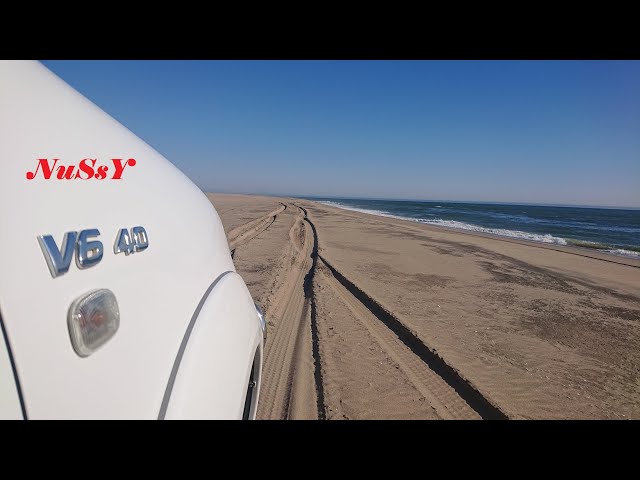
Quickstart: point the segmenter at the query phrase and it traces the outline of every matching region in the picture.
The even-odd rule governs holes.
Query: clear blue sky
[[[491,201],[640,207],[640,62],[581,61],[45,61],[45,65],[159,151],[207,191],[386,198]]]

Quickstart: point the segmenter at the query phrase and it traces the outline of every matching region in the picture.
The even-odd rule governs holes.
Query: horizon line
[[[553,203],[535,203],[515,201],[499,201],[477,200],[455,200],[433,199],[404,198],[364,197],[343,196],[329,195],[306,195],[283,193],[258,193],[213,191],[207,188],[206,193],[238,194],[262,196],[276,196],[309,199],[334,199],[357,200],[397,201],[400,202],[432,202],[455,203],[486,204],[533,206],[555,207],[578,208],[590,208],[628,210],[640,210],[640,206],[602,205],[569,204]]]
[[[305,196],[295,195],[293,198],[324,199],[367,200],[390,201],[408,202],[457,203],[482,204],[493,205],[537,206],[556,207],[579,208],[622,209],[620,210],[640,210],[640,206],[636,207],[630,206],[600,205],[569,204],[553,203],[540,203],[500,201],[476,200],[455,200],[433,199],[392,198],[372,197],[359,197],[337,196],[320,196],[316,195],[310,196]]]

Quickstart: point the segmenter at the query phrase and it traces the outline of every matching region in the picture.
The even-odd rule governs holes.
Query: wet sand
[[[640,261],[573,248],[550,246],[446,229],[340,209],[301,199],[234,195],[208,194],[225,226],[237,271],[243,276],[256,301],[262,305],[269,321],[259,418],[316,418],[339,419],[392,418],[412,419],[575,418],[640,418]]]

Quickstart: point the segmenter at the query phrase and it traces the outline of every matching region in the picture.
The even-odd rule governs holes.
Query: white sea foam
[[[606,252],[611,253],[616,255],[620,255],[635,258],[640,258],[640,252],[632,251],[624,249],[612,249],[610,250],[605,250]]]
[[[371,209],[365,209],[348,206],[337,202],[327,201],[317,201],[320,203],[343,209],[385,217],[411,221],[419,223],[428,224],[450,228],[477,232],[491,234],[499,236],[526,240],[548,244],[564,245],[568,244],[567,240],[561,237],[556,237],[549,234],[537,234],[514,230],[487,228],[472,224],[452,220],[432,219],[418,219],[394,215],[383,211]],[[634,258],[640,258],[640,252],[637,252],[624,249],[602,249],[601,252],[605,252],[616,255]]]
[[[543,235],[513,230],[487,228],[472,224],[452,220],[432,219],[416,219],[394,215],[382,211],[370,209],[362,209],[344,205],[337,202],[325,201],[319,201],[321,203],[347,210],[354,211],[392,218],[445,227],[464,230],[491,234],[500,236],[520,239],[552,244],[567,245],[566,239],[548,234]]]
[[[549,234],[537,234],[514,230],[489,228],[452,220],[446,220],[436,219],[434,220],[417,220],[421,223],[429,224],[465,230],[496,235],[500,236],[532,241],[551,244],[566,245],[567,241],[563,238],[553,236]]]
[[[344,205],[336,202],[328,201],[316,201],[319,203],[327,205],[336,207],[341,209],[353,211],[391,218],[414,221],[419,221],[408,217],[404,217],[390,214],[386,212],[381,211],[372,209],[363,209]]]

